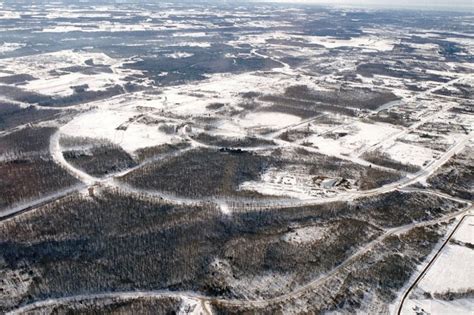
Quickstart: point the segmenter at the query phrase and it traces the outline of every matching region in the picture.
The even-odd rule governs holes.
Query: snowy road
[[[34,200],[29,202],[21,203],[17,205],[0,211],[0,222],[21,214],[38,208],[46,204],[60,200],[65,197],[79,191],[86,190],[87,185],[83,184],[79,184],[71,187],[43,197]]]

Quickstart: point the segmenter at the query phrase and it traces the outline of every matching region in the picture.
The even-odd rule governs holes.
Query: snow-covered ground
[[[94,64],[99,65],[105,65],[109,66],[114,65],[117,61],[103,53],[90,52],[86,51],[64,50],[54,52],[21,57],[2,59],[0,60],[0,64],[7,69],[19,73],[24,73],[35,74],[38,76],[45,74],[52,70],[76,66],[85,65],[86,60],[93,60]]]
[[[471,268],[474,260],[474,250],[468,248],[464,246],[450,244],[444,248],[442,253],[435,264],[432,266],[418,286],[418,288],[426,292],[435,293],[442,293],[448,291],[457,292],[468,289],[471,287],[474,276],[474,268]],[[467,224],[467,228],[471,234],[470,242],[474,245],[474,229]],[[474,221],[472,219],[471,225]]]
[[[329,37],[315,36],[307,37],[303,37],[311,43],[321,45],[327,48],[352,47],[356,47],[358,48],[379,51],[388,51],[393,49],[394,45],[399,42],[389,39],[385,39],[375,36],[369,36],[355,37],[348,40]]]
[[[356,122],[342,126],[333,130],[329,133],[323,136],[315,135],[309,137],[303,140],[310,143],[321,150],[321,152],[331,155],[340,154],[349,154],[358,152],[369,148],[373,145],[378,143],[387,137],[400,132],[400,130],[388,124],[372,124],[356,121]]]
[[[133,121],[137,114],[134,110],[95,110],[79,116],[61,128],[62,134],[74,137],[105,138],[116,144],[120,145],[123,149],[132,154],[136,149],[168,143],[173,143],[177,138],[176,136],[167,134],[160,131],[156,125],[149,126],[142,123],[134,123]],[[124,127],[119,129],[120,125]]]
[[[405,307],[402,313],[404,315],[439,315],[472,315],[474,307],[474,299],[471,298],[467,299],[460,299],[452,301],[445,301],[429,299],[409,300],[405,302]]]
[[[0,46],[0,54],[13,51],[21,48],[25,46],[25,44],[15,43],[11,43],[5,42],[7,43],[1,43]]]
[[[474,278],[474,268],[471,268],[474,261],[474,250],[466,246],[458,245],[450,242],[443,250],[435,263],[426,274],[418,286],[421,290],[432,293],[442,293],[450,290],[456,292],[471,288]],[[468,216],[453,236],[451,240],[474,244],[474,216]]]
[[[298,228],[292,231],[285,234],[282,238],[285,242],[296,244],[312,243],[323,238],[325,236],[326,230],[324,227],[314,226],[310,226],[308,227]]]
[[[87,85],[89,91],[99,91],[109,86],[113,86],[117,84],[123,84],[126,82],[117,78],[117,75],[113,73],[104,73],[89,75],[85,75],[81,73],[70,73],[60,76],[48,78],[43,78],[30,81],[21,86],[25,89],[47,95],[60,96],[66,96],[74,94],[74,87]]]
[[[284,169],[270,168],[261,176],[260,180],[244,182],[240,186],[240,190],[247,190],[256,191],[264,195],[281,196],[286,196],[303,200],[308,199],[332,197],[338,193],[338,189],[332,189],[332,186],[326,187],[324,186],[325,182],[315,183],[315,176],[309,174],[309,169],[305,169],[300,165],[291,166]],[[338,179],[328,178],[324,181],[328,182]]]
[[[382,151],[388,154],[390,158],[403,164],[408,164],[420,166],[423,166],[427,164],[437,157],[439,156],[439,152],[435,152],[428,148],[422,146],[410,144],[405,143],[397,141],[393,141],[388,143],[384,145]]]
[[[87,85],[86,90],[95,91],[103,90],[116,85],[122,85],[126,83],[125,78],[131,75],[142,75],[141,71],[126,69],[122,67],[125,60],[115,59],[110,57],[103,53],[99,53],[87,51],[64,50],[55,52],[15,58],[0,59],[0,70],[5,73],[3,76],[7,76],[7,73],[28,74],[33,75],[34,79],[28,81],[20,86],[26,90],[52,96],[67,96],[73,94],[74,87]],[[82,71],[71,71],[70,68],[75,67],[82,67],[87,68],[90,64],[99,66],[109,69],[90,73],[86,73]],[[151,84],[149,80],[144,84]]]
[[[76,32],[122,32],[145,31],[176,30],[184,30],[193,29],[200,30],[205,29],[205,25],[199,25],[187,23],[178,23],[171,21],[167,21],[156,24],[155,23],[145,22],[130,24],[104,21],[99,24],[93,23],[76,23],[78,24],[70,23],[62,23],[47,27],[45,27],[40,31],[34,31],[40,33],[53,33]]]
[[[325,48],[329,49],[345,47],[350,47],[362,49],[370,51],[388,51],[392,50],[395,44],[399,43],[399,41],[392,38],[382,38],[378,36],[373,36],[371,35],[367,36],[353,37],[349,39],[342,39],[329,36],[316,36],[292,34],[281,32],[273,32],[264,32],[257,35],[242,35],[236,40],[228,43],[232,45],[237,45],[245,43],[256,45],[266,43],[270,40],[282,40],[289,39],[304,43],[321,45]]]
[[[180,52],[173,52],[175,53],[165,54],[165,57],[176,59],[192,57],[193,55],[192,53]]]
[[[300,122],[301,120],[299,117],[289,114],[270,112],[258,112],[249,114],[242,118],[234,122],[234,123],[245,128],[254,128],[258,127],[275,128],[282,128],[287,126],[293,124]]]
[[[474,268],[471,267],[474,260],[474,250],[465,245],[465,243],[474,244],[474,216],[467,216],[450,241],[443,249],[440,255],[436,258],[435,262],[426,273],[404,303],[402,314],[414,314],[418,311],[424,310],[424,314],[446,314],[450,315],[459,314],[472,314],[474,307],[474,300],[471,293],[462,294],[471,290],[474,279]],[[448,292],[461,295],[451,300],[447,298],[443,298]],[[431,298],[426,298],[428,294]]]

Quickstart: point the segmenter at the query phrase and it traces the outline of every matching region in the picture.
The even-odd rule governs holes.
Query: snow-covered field
[[[25,84],[21,86],[27,90],[47,95],[58,96],[65,96],[72,95],[74,91],[73,87],[82,86],[87,85],[89,91],[100,91],[107,87],[125,83],[123,80],[117,80],[117,75],[113,73],[103,73],[90,75],[86,75],[79,73],[71,73],[56,77],[44,78],[29,81]]]
[[[411,314],[419,314],[426,315],[430,314],[451,315],[471,315],[474,308],[474,299],[470,298],[471,299],[460,299],[452,301],[445,301],[429,299],[409,300],[405,302],[406,304],[405,308],[402,314],[406,315]]]
[[[347,154],[356,153],[368,149],[375,144],[380,142],[391,135],[398,133],[400,130],[390,125],[382,124],[370,124],[357,121],[332,130],[331,132],[323,136],[315,135],[308,137],[303,141],[308,141],[314,146],[318,148],[323,152],[330,155],[339,154]]]
[[[196,26],[195,24],[185,23],[176,23],[171,21],[167,21],[164,23],[157,24],[146,22],[131,24],[108,22],[97,24],[93,23],[87,24],[82,23],[74,24],[69,24],[65,23],[43,28],[41,31],[37,31],[35,32],[50,33],[79,32],[89,33],[92,32],[122,32],[145,31],[174,30],[181,30],[194,29],[198,30],[205,29],[203,25]]]
[[[355,47],[363,49],[379,51],[388,51],[393,49],[395,43],[398,43],[392,39],[382,39],[375,36],[371,36],[352,38],[348,40],[328,37],[311,36],[313,37],[304,37],[308,42],[321,45],[327,48],[351,47]]]
[[[300,122],[302,120],[298,117],[293,115],[281,113],[267,112],[261,112],[257,113],[251,113],[236,121],[234,123],[245,128],[267,127],[268,128],[282,128],[287,126],[293,124]]]
[[[467,216],[462,224],[453,236],[434,263],[426,273],[409,296],[403,306],[403,314],[414,314],[418,311],[424,310],[424,314],[472,314],[474,307],[474,300],[472,297],[472,282],[474,278],[474,268],[471,267],[474,260],[474,250],[464,244],[474,245],[474,216]],[[454,298],[448,298],[447,293],[454,295]],[[431,298],[426,298],[428,294]]]
[[[158,126],[149,126],[145,124],[133,122],[137,114],[134,110],[125,110],[121,111],[113,110],[95,110],[79,116],[61,128],[62,134],[74,137],[105,138],[118,145],[131,154],[138,149],[168,143],[172,143],[177,140],[176,136],[166,134],[158,129]],[[121,125],[123,128],[118,129]]]
[[[33,75],[34,79],[21,83],[20,87],[26,90],[52,96],[67,96],[74,93],[74,87],[83,86],[87,86],[85,90],[94,91],[100,91],[112,86],[126,84],[125,77],[132,75],[141,75],[142,72],[123,68],[122,66],[125,60],[118,60],[110,57],[103,53],[99,53],[87,51],[62,50],[57,52],[14,58],[9,58],[0,60],[0,77],[9,75],[7,73],[28,74]],[[76,67],[83,67],[85,68],[96,65],[104,68],[104,70],[89,72],[79,70],[70,70]],[[144,84],[151,84],[149,80]]]
[[[458,292],[464,290],[469,289],[472,284],[472,280],[474,276],[474,270],[471,268],[474,257],[474,251],[464,246],[454,245],[450,244],[445,248],[435,264],[430,269],[418,286],[422,290],[434,294],[449,291]],[[468,225],[463,229],[467,229],[471,235],[470,239],[467,241],[473,244],[474,240],[472,236],[474,233],[473,227]],[[456,236],[453,240],[457,240]],[[471,220],[471,225],[474,220]]]
[[[403,164],[410,164],[419,166],[423,166],[434,160],[435,158],[439,156],[439,153],[427,148],[418,145],[414,145],[401,142],[395,140],[394,142],[386,144],[382,150],[389,155],[392,159],[400,162]]]
[[[13,51],[21,48],[25,46],[24,44],[16,43],[10,43],[6,42],[0,44],[0,54]]]
[[[36,74],[39,76],[47,73],[52,70],[76,66],[85,65],[86,60],[93,60],[93,63],[97,65],[103,65],[110,66],[114,65],[117,61],[103,53],[99,53],[84,51],[63,50],[55,52],[39,54],[32,56],[17,57],[10,59],[4,59],[0,60],[0,65],[6,69],[18,73],[22,73]]]
[[[471,268],[474,257],[474,250],[466,246],[455,244],[451,241],[443,250],[435,263],[426,274],[418,286],[421,290],[432,293],[442,293],[449,290],[456,292],[468,289],[472,286],[472,279],[474,279],[474,268]],[[474,244],[474,216],[468,216],[453,236],[451,240],[467,243]]]

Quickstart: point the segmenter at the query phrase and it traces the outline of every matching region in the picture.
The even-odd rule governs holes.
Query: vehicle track
[[[14,217],[22,214],[36,209],[50,203],[59,201],[71,195],[87,188],[87,185],[81,183],[69,188],[46,196],[35,200],[30,202],[22,203],[19,205],[8,208],[0,211],[0,222],[10,219]]]

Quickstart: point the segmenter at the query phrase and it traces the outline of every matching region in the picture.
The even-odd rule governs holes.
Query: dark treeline
[[[78,183],[76,179],[70,175],[53,161],[49,151],[49,143],[51,135],[56,131],[56,128],[48,127],[43,128],[25,128],[7,135],[0,137],[0,151],[3,155],[0,161],[0,209],[6,208],[16,203],[27,201],[44,196],[69,187]]]
[[[473,164],[474,158],[474,149],[468,146],[464,151],[454,156],[431,176],[428,179],[428,183],[434,188],[453,195],[469,200],[474,200],[474,168]]]

